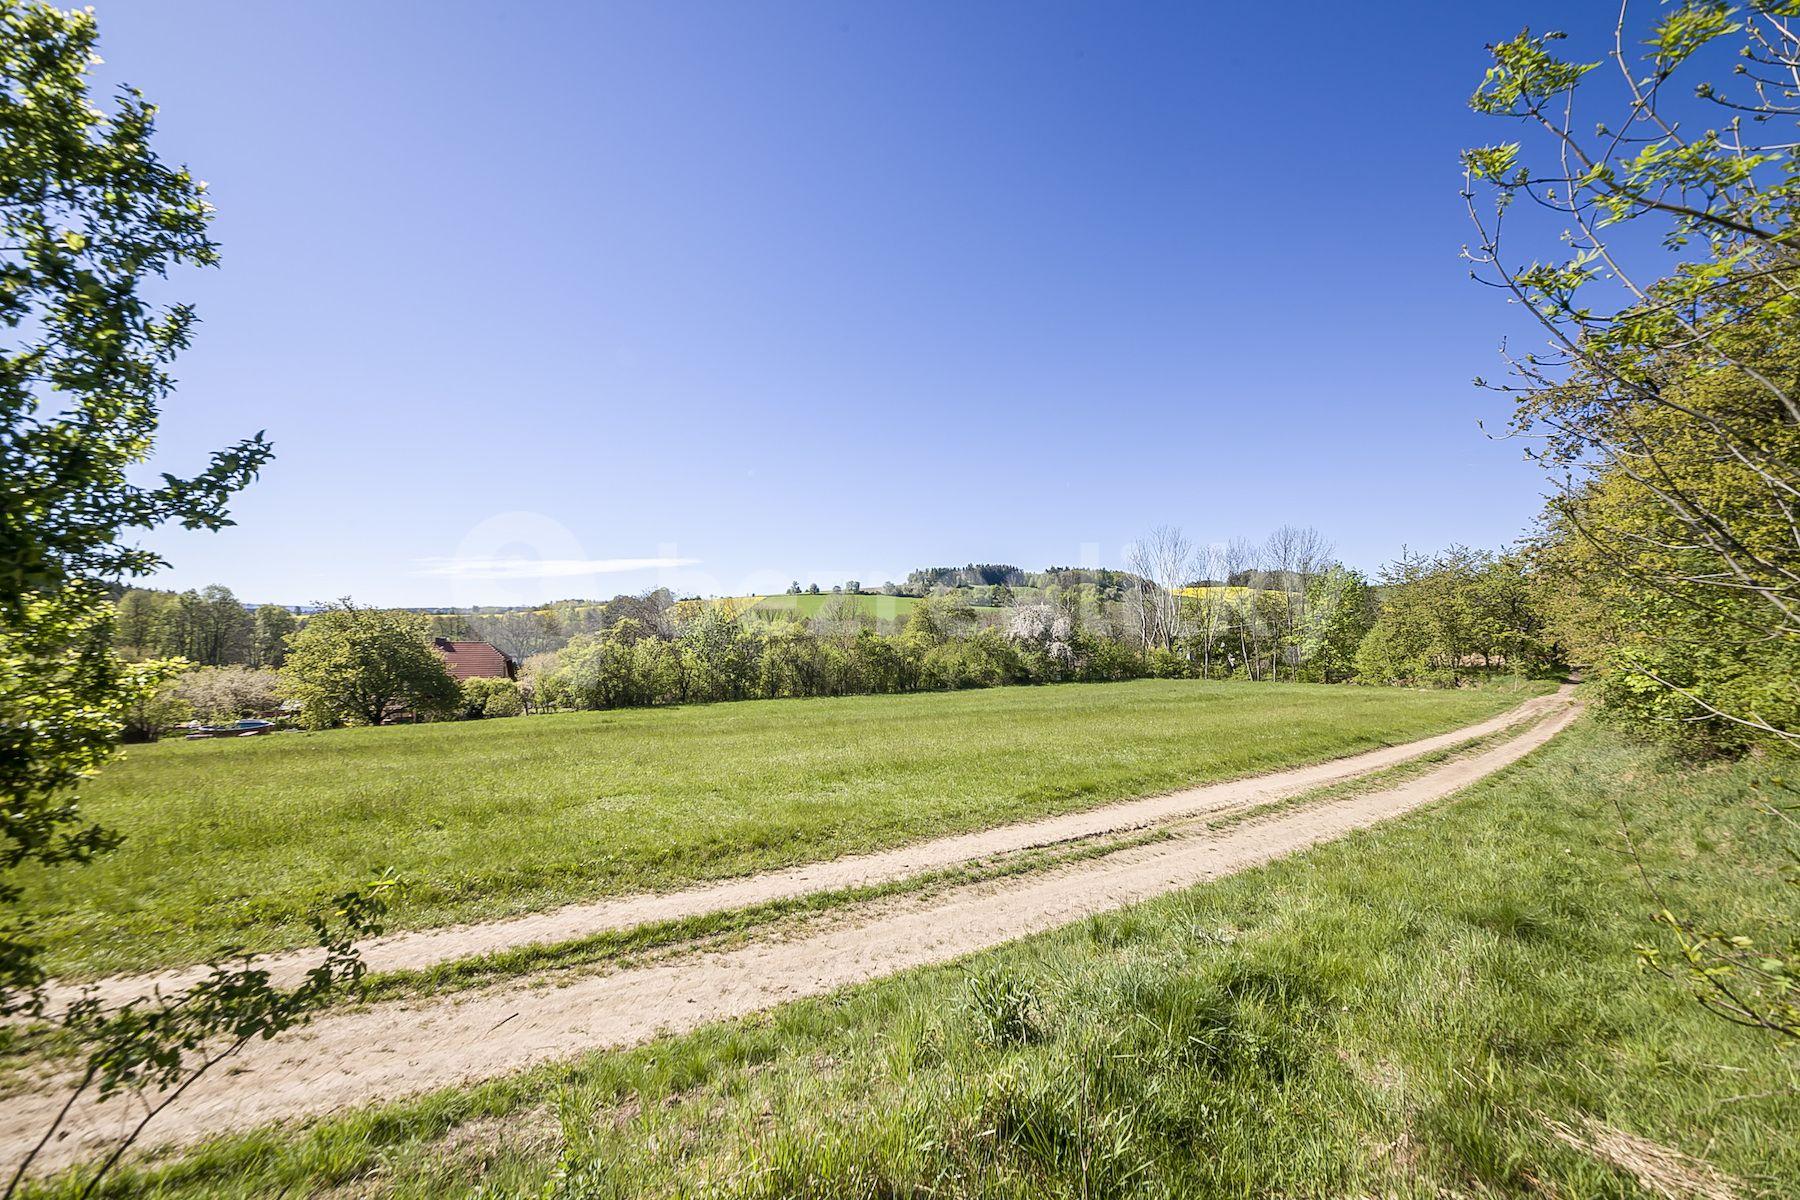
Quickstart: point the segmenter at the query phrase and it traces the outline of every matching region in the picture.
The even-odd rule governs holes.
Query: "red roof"
[[[453,641],[442,638],[434,638],[434,647],[444,659],[453,677],[460,681],[476,677],[511,678],[514,671],[514,665],[510,659],[489,643],[478,641]]]

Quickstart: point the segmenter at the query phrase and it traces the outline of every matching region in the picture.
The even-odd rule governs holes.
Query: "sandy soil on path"
[[[1538,697],[1488,720],[1439,735],[1300,768],[1202,786],[1061,815],[663,893],[630,895],[511,918],[396,933],[364,943],[360,948],[370,971],[407,970],[537,944],[552,944],[662,921],[728,911],[819,892],[881,884],[1006,853],[1128,832],[1159,823],[1275,800],[1378,770],[1544,715],[1565,701],[1557,695]],[[205,966],[102,980],[92,986],[93,994],[110,1007],[161,988],[165,993],[185,988],[208,974]],[[258,961],[276,983],[295,984],[319,958],[315,950],[266,955]],[[84,984],[53,984],[49,990],[53,1011],[84,994]]]
[[[428,1000],[394,1002],[324,1017],[302,1031],[253,1046],[230,1064],[231,1073],[207,1076],[149,1126],[141,1145],[184,1144],[214,1134],[484,1079],[592,1050],[627,1045],[921,965],[940,962],[1254,866],[1439,800],[1539,748],[1572,720],[1577,711],[1567,689],[1537,709],[1550,715],[1516,737],[1386,789],[1280,810],[1217,830],[1202,830],[1045,872],[882,902],[812,933],[590,976],[550,988],[525,980]],[[39,1166],[65,1165],[105,1147],[141,1115],[141,1101],[77,1106],[65,1135],[47,1151]],[[16,1162],[49,1123],[65,1094],[50,1088],[10,1099],[0,1117],[0,1163]]]

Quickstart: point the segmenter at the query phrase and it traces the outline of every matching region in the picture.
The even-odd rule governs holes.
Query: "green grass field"
[[[970,958],[641,1047],[285,1130],[222,1139],[177,1163],[122,1175],[108,1193],[175,1197],[327,1194],[390,1197],[1082,1197],[1632,1197],[1644,1195],[1616,1156],[1559,1141],[1549,1121],[1580,1132],[1588,1119],[1697,1157],[1731,1176],[1741,1200],[1800,1194],[1800,1140],[1793,1059],[1763,1035],[1703,1014],[1680,984],[1638,969],[1633,946],[1657,935],[1613,805],[1624,805],[1644,864],[1667,899],[1761,936],[1780,937],[1796,916],[1778,829],[1753,802],[1794,788],[1768,760],[1694,772],[1583,721],[1540,753],[1445,804],[1276,864]]]
[[[837,598],[828,593],[814,594],[779,594],[745,598],[753,611],[765,613],[796,613],[807,619],[816,618],[827,603]],[[917,598],[908,596],[858,595],[857,600],[860,611],[879,620],[903,620],[918,602]]]
[[[126,837],[123,847],[90,866],[28,876],[29,904],[53,971],[70,978],[203,960],[229,945],[265,951],[306,941],[306,917],[335,894],[388,867],[408,881],[390,927],[406,928],[537,910],[560,902],[738,874],[1357,752],[1469,723],[1517,703],[1521,691],[1439,692],[1185,681],[1130,683],[733,704],[163,744],[131,748],[85,789],[84,809]]]

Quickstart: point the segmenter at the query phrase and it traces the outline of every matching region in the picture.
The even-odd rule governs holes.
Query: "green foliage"
[[[1494,47],[1495,64],[1473,100],[1476,111],[1514,121],[1537,140],[1468,152],[1468,196],[1482,239],[1468,254],[1485,280],[1506,289],[1542,322],[1549,350],[1511,358],[1516,432],[1530,436],[1561,487],[1546,512],[1546,575],[1565,586],[1546,602],[1558,613],[1558,633],[1591,669],[1608,711],[1640,732],[1705,754],[1800,740],[1800,525],[1800,396],[1791,367],[1800,348],[1800,263],[1793,251],[1800,187],[1794,79],[1800,60],[1788,6],[1696,1],[1665,6],[1639,44],[1642,59],[1618,62],[1626,85],[1616,119],[1594,122],[1588,114],[1591,67],[1556,57],[1550,35],[1523,34]],[[1560,246],[1545,236],[1542,261],[1516,268],[1502,249],[1500,213],[1521,198],[1546,206],[1562,229]],[[1726,48],[1736,48],[1736,64],[1722,80],[1706,73],[1723,70]],[[1634,44],[1629,13],[1622,15],[1623,48]],[[1493,217],[1476,208],[1478,192],[1493,200]],[[1539,222],[1512,222],[1513,228],[1557,232]]]
[[[1496,555],[1456,545],[1433,557],[1408,552],[1382,569],[1376,618],[1355,654],[1356,673],[1364,682],[1453,683],[1472,676],[1500,673],[1555,675],[1562,669],[1560,649],[1546,638],[1546,618],[1536,599],[1523,556],[1516,554]]]
[[[1585,70],[1551,57],[1545,39],[1524,35],[1495,49],[1496,65],[1476,97],[1477,110],[1519,120],[1539,138],[1510,175],[1497,175],[1494,155],[1469,158],[1469,200],[1481,234],[1476,270],[1525,305],[1548,333],[1549,352],[1512,358],[1515,431],[1535,438],[1560,487],[1545,512],[1543,594],[1562,637],[1591,671],[1606,714],[1637,732],[1700,756],[1765,748],[1790,756],[1800,749],[1800,394],[1793,367],[1800,354],[1800,260],[1794,250],[1800,163],[1792,151],[1800,128],[1800,55],[1790,3],[1745,5],[1694,0],[1665,7],[1635,65],[1626,58],[1628,14],[1621,12],[1619,62],[1627,90],[1619,117],[1584,134]],[[1759,964],[1752,939],[1712,912],[1677,918],[1659,901],[1665,923],[1681,940],[1680,971],[1708,1005],[1731,1019],[1800,1038],[1792,1003],[1751,1004],[1739,990],[1755,979],[1786,978],[1796,958],[1791,948]],[[1550,260],[1515,269],[1501,251],[1500,214],[1522,195],[1549,208],[1565,228]],[[1736,44],[1738,61],[1727,83],[1704,77],[1678,88],[1676,75],[1715,67],[1720,55],[1698,53],[1723,39]],[[1478,178],[1497,206],[1489,219],[1472,204]],[[1792,866],[1791,845],[1766,864],[1774,871]],[[1767,819],[1791,831],[1791,815],[1769,807]]]
[[[124,663],[110,650],[111,608],[99,590],[69,584],[47,595],[20,597],[16,614],[0,623],[0,793],[6,800],[0,819],[0,963],[0,1013],[10,1012],[41,979],[30,922],[17,915],[25,895],[16,875],[25,864],[51,865],[87,862],[117,845],[117,836],[83,819],[73,788],[112,754],[130,708],[152,696],[169,671],[162,665],[142,667]]]
[[[1150,650],[1144,656],[1144,673],[1151,678],[1183,678],[1189,674],[1189,662],[1187,658],[1173,649],[1157,647]]]
[[[265,668],[280,668],[285,662],[288,640],[298,628],[298,620],[290,611],[278,605],[266,604],[256,608],[253,619],[250,665]]]
[[[265,605],[251,614],[227,587],[212,585],[198,591],[173,592],[131,588],[118,599],[115,644],[120,652],[131,658],[180,657],[203,666],[245,665],[254,666],[277,666],[285,653],[285,637],[296,629],[299,622],[284,609]]]
[[[311,617],[292,638],[281,676],[283,693],[300,703],[301,723],[317,730],[345,723],[379,725],[404,713],[425,719],[452,715],[461,705],[461,692],[441,657],[433,648],[428,623],[418,614],[358,607],[347,600]]]
[[[862,603],[885,598],[841,594],[827,597],[812,621],[775,618],[760,606],[745,607],[733,602],[683,602],[670,610],[670,636],[625,617],[603,633],[576,636],[563,651],[530,659],[525,670],[534,707],[600,709],[733,700],[961,689],[1047,682],[1121,680],[1151,675],[1180,679],[1195,674],[1190,658],[1167,653],[1153,660],[1103,633],[1079,631],[1074,620],[1042,604],[1009,609],[999,625],[981,621],[963,593],[936,594],[912,602],[905,631],[892,637],[877,633]]]
[[[210,585],[199,592],[185,592],[176,598],[174,620],[177,645],[164,647],[163,653],[180,655],[204,666],[217,666],[244,661],[250,656],[253,619],[230,590],[220,585]]]
[[[90,996],[74,1002],[60,1021],[64,1029],[78,1037],[85,1049],[83,1066],[69,1103],[91,1091],[101,1100],[127,1091],[138,1095],[144,1114],[117,1141],[103,1161],[80,1172],[84,1198],[111,1172],[154,1117],[181,1097],[186,1086],[257,1039],[267,1039],[308,1021],[319,1010],[354,990],[366,973],[356,943],[380,934],[395,880],[388,875],[334,898],[326,913],[311,915],[310,926],[321,957],[297,985],[287,988],[272,986],[268,973],[249,959],[215,965],[200,982],[170,995],[159,991],[110,1010]],[[4,1194],[9,1199],[19,1189],[39,1151],[57,1135],[69,1110],[65,1108],[14,1170]]]
[[[1742,587],[1720,587],[1715,577],[1722,565],[1717,548],[1692,541],[1685,522],[1657,500],[1657,490],[1676,488],[1695,505],[1720,516],[1744,555],[1768,563],[1773,573],[1800,571],[1800,551],[1789,528],[1785,500],[1760,486],[1755,472],[1740,461],[1722,459],[1701,420],[1666,408],[1635,412],[1629,423],[1659,453],[1660,482],[1618,467],[1602,471],[1551,507],[1542,556],[1561,585],[1554,597],[1558,632],[1591,671],[1608,714],[1649,736],[1699,755],[1738,752],[1772,741],[1771,731],[1800,729],[1800,634],[1769,629],[1770,603],[1757,584],[1775,575],[1746,574]],[[1729,422],[1761,445],[1800,462],[1800,426],[1783,422],[1759,387],[1740,378],[1712,371],[1680,389],[1681,404],[1704,417]]]
[[[98,1186],[152,1116],[182,1095],[186,1084],[253,1037],[266,1037],[301,1020],[360,969],[353,942],[378,927],[379,900],[351,895],[341,903],[342,929],[313,926],[326,958],[298,990],[273,989],[261,970],[221,968],[199,986],[110,1011],[85,998],[61,1013],[47,1012],[40,955],[25,908],[33,899],[21,882],[69,865],[90,864],[120,843],[117,835],[86,821],[75,802],[75,787],[107,758],[130,722],[152,737],[172,714],[164,685],[175,663],[128,664],[115,647],[115,621],[124,617],[141,636],[145,605],[118,613],[103,586],[163,565],[134,535],[172,522],[193,530],[227,525],[226,504],[266,463],[271,450],[260,434],[217,453],[198,475],[141,485],[132,476],[151,457],[173,357],[187,345],[196,314],[184,303],[159,308],[147,298],[178,265],[216,263],[203,187],[185,170],[164,165],[152,149],[155,110],[134,89],[121,89],[108,111],[91,102],[87,73],[96,59],[93,13],[0,0],[0,225],[0,324],[7,332],[0,354],[0,691],[0,1015],[45,1019],[80,1048],[87,1062],[80,1090],[138,1091],[147,1114],[84,1179],[84,1196]],[[229,593],[210,588],[189,606],[222,619],[196,628],[202,660],[222,663],[249,623]],[[1,1195],[16,1195],[36,1150],[13,1170]],[[57,1136],[60,1116],[38,1146]]]
[[[1015,645],[995,630],[984,629],[969,637],[948,639],[935,644],[927,644],[920,659],[918,680],[920,687],[933,690],[949,690],[974,687],[993,687],[1028,681],[1030,677],[1026,662]],[[909,630],[908,641],[914,636]]]
[[[10,334],[0,361],[0,457],[8,484],[0,514],[0,608],[16,620],[21,597],[49,593],[74,580],[144,574],[161,564],[151,552],[121,541],[121,532],[174,522],[193,529],[226,525],[225,505],[270,456],[260,434],[215,455],[207,469],[187,480],[165,475],[155,487],[136,486],[127,476],[150,453],[161,401],[172,387],[168,364],[187,345],[196,314],[185,304],[158,309],[143,296],[145,284],[181,264],[213,265],[218,253],[206,233],[212,210],[189,171],[164,164],[152,149],[155,110],[135,89],[120,89],[109,112],[93,104],[87,90],[97,31],[92,14],[6,0],[0,4],[0,119],[7,130],[0,203],[6,246],[0,253],[0,318]]]
[[[258,436],[219,453],[200,475],[138,486],[129,474],[149,457],[174,355],[186,345],[195,315],[185,304],[158,309],[145,296],[146,286],[179,265],[215,262],[203,189],[185,170],[164,165],[153,151],[154,111],[135,91],[123,90],[108,112],[92,103],[86,87],[96,39],[92,14],[0,0],[0,123],[5,129],[5,154],[0,156],[0,323],[8,334],[0,351],[0,678],[0,977],[0,1010],[10,1009],[37,978],[28,932],[12,914],[20,896],[13,874],[25,863],[85,862],[112,844],[110,836],[84,822],[73,798],[74,785],[107,757],[131,708],[153,693],[162,671],[128,666],[112,650],[113,614],[98,581],[154,569],[159,561],[126,534],[171,522],[195,529],[226,525],[225,503],[266,461],[270,449]]]
[[[1301,658],[1304,677],[1328,683],[1344,682],[1356,674],[1356,655],[1374,623],[1376,605],[1373,591],[1361,573],[1336,564],[1306,582],[1306,606],[1312,618],[1303,631]]]
[[[740,700],[753,696],[760,672],[761,641],[732,604],[708,604],[682,625],[676,646],[680,661],[680,699],[685,701]]]
[[[925,593],[937,588],[957,588],[979,586],[1003,586],[1025,582],[1025,573],[1011,564],[972,563],[961,567],[935,567],[915,569],[907,576],[906,585],[917,592]]]
[[[837,694],[845,673],[847,663],[842,651],[835,646],[827,646],[799,624],[777,625],[763,636],[759,656],[760,694],[769,698],[813,696]]]
[[[1388,619],[1378,620],[1360,644],[1354,661],[1357,677],[1364,682],[1383,683],[1427,680],[1431,674],[1425,634],[1416,621],[1409,620],[1403,609],[1394,609],[1388,615]]]
[[[1440,601],[1463,599],[1461,581],[1448,573],[1441,579],[1435,578],[1436,562],[1406,550],[1399,559],[1384,566],[1380,580],[1380,598],[1377,618],[1357,652],[1357,673],[1365,682],[1421,682],[1444,675],[1459,659],[1464,650],[1459,637],[1466,614],[1438,610]]]
[[[991,969],[970,974],[967,981],[968,1006],[979,1027],[983,1040],[992,1047],[1002,1048],[1030,1043],[1041,1036],[1039,1025],[1041,1003],[1035,991],[1004,971]]]
[[[495,680],[495,686],[491,688],[483,706],[483,715],[490,718],[519,716],[524,714],[523,699],[517,684],[511,680]]]
[[[837,689],[839,694],[872,693],[876,694],[911,690],[917,685],[918,667],[916,659],[904,651],[896,639],[883,638],[866,628],[858,634],[845,653],[840,684]]]
[[[139,659],[155,656],[162,647],[167,607],[166,600],[172,593],[130,588],[117,600],[114,624],[114,639],[119,650],[128,657]]]
[[[474,719],[523,715],[524,709],[523,699],[518,684],[511,679],[499,677],[474,677],[462,681],[460,687],[462,702],[460,714],[464,719]]]
[[[194,718],[197,714],[194,705],[180,689],[181,678],[177,677],[167,680],[151,690],[141,692],[125,712],[122,734],[123,740],[129,742],[154,742],[179,725]],[[167,671],[172,675],[186,666],[185,660],[174,660],[147,665],[158,671]]]
[[[1556,96],[1577,85],[1598,63],[1575,64],[1557,58],[1550,51],[1550,44],[1566,36],[1555,32],[1535,36],[1526,31],[1512,39],[1495,44],[1490,48],[1495,61],[1471,99],[1471,106],[1475,111],[1491,115],[1514,115],[1539,112]]]
[[[974,626],[976,618],[966,592],[952,591],[927,596],[919,600],[909,612],[904,629],[905,639],[919,647],[928,647],[965,634]]]

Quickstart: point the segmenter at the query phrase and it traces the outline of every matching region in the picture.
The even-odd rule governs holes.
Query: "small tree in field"
[[[462,704],[462,691],[433,646],[428,620],[421,614],[358,607],[348,600],[311,617],[291,641],[282,675],[284,692],[301,704],[301,722],[314,729],[348,723],[379,725],[402,710],[423,717],[442,717],[456,712]]]

